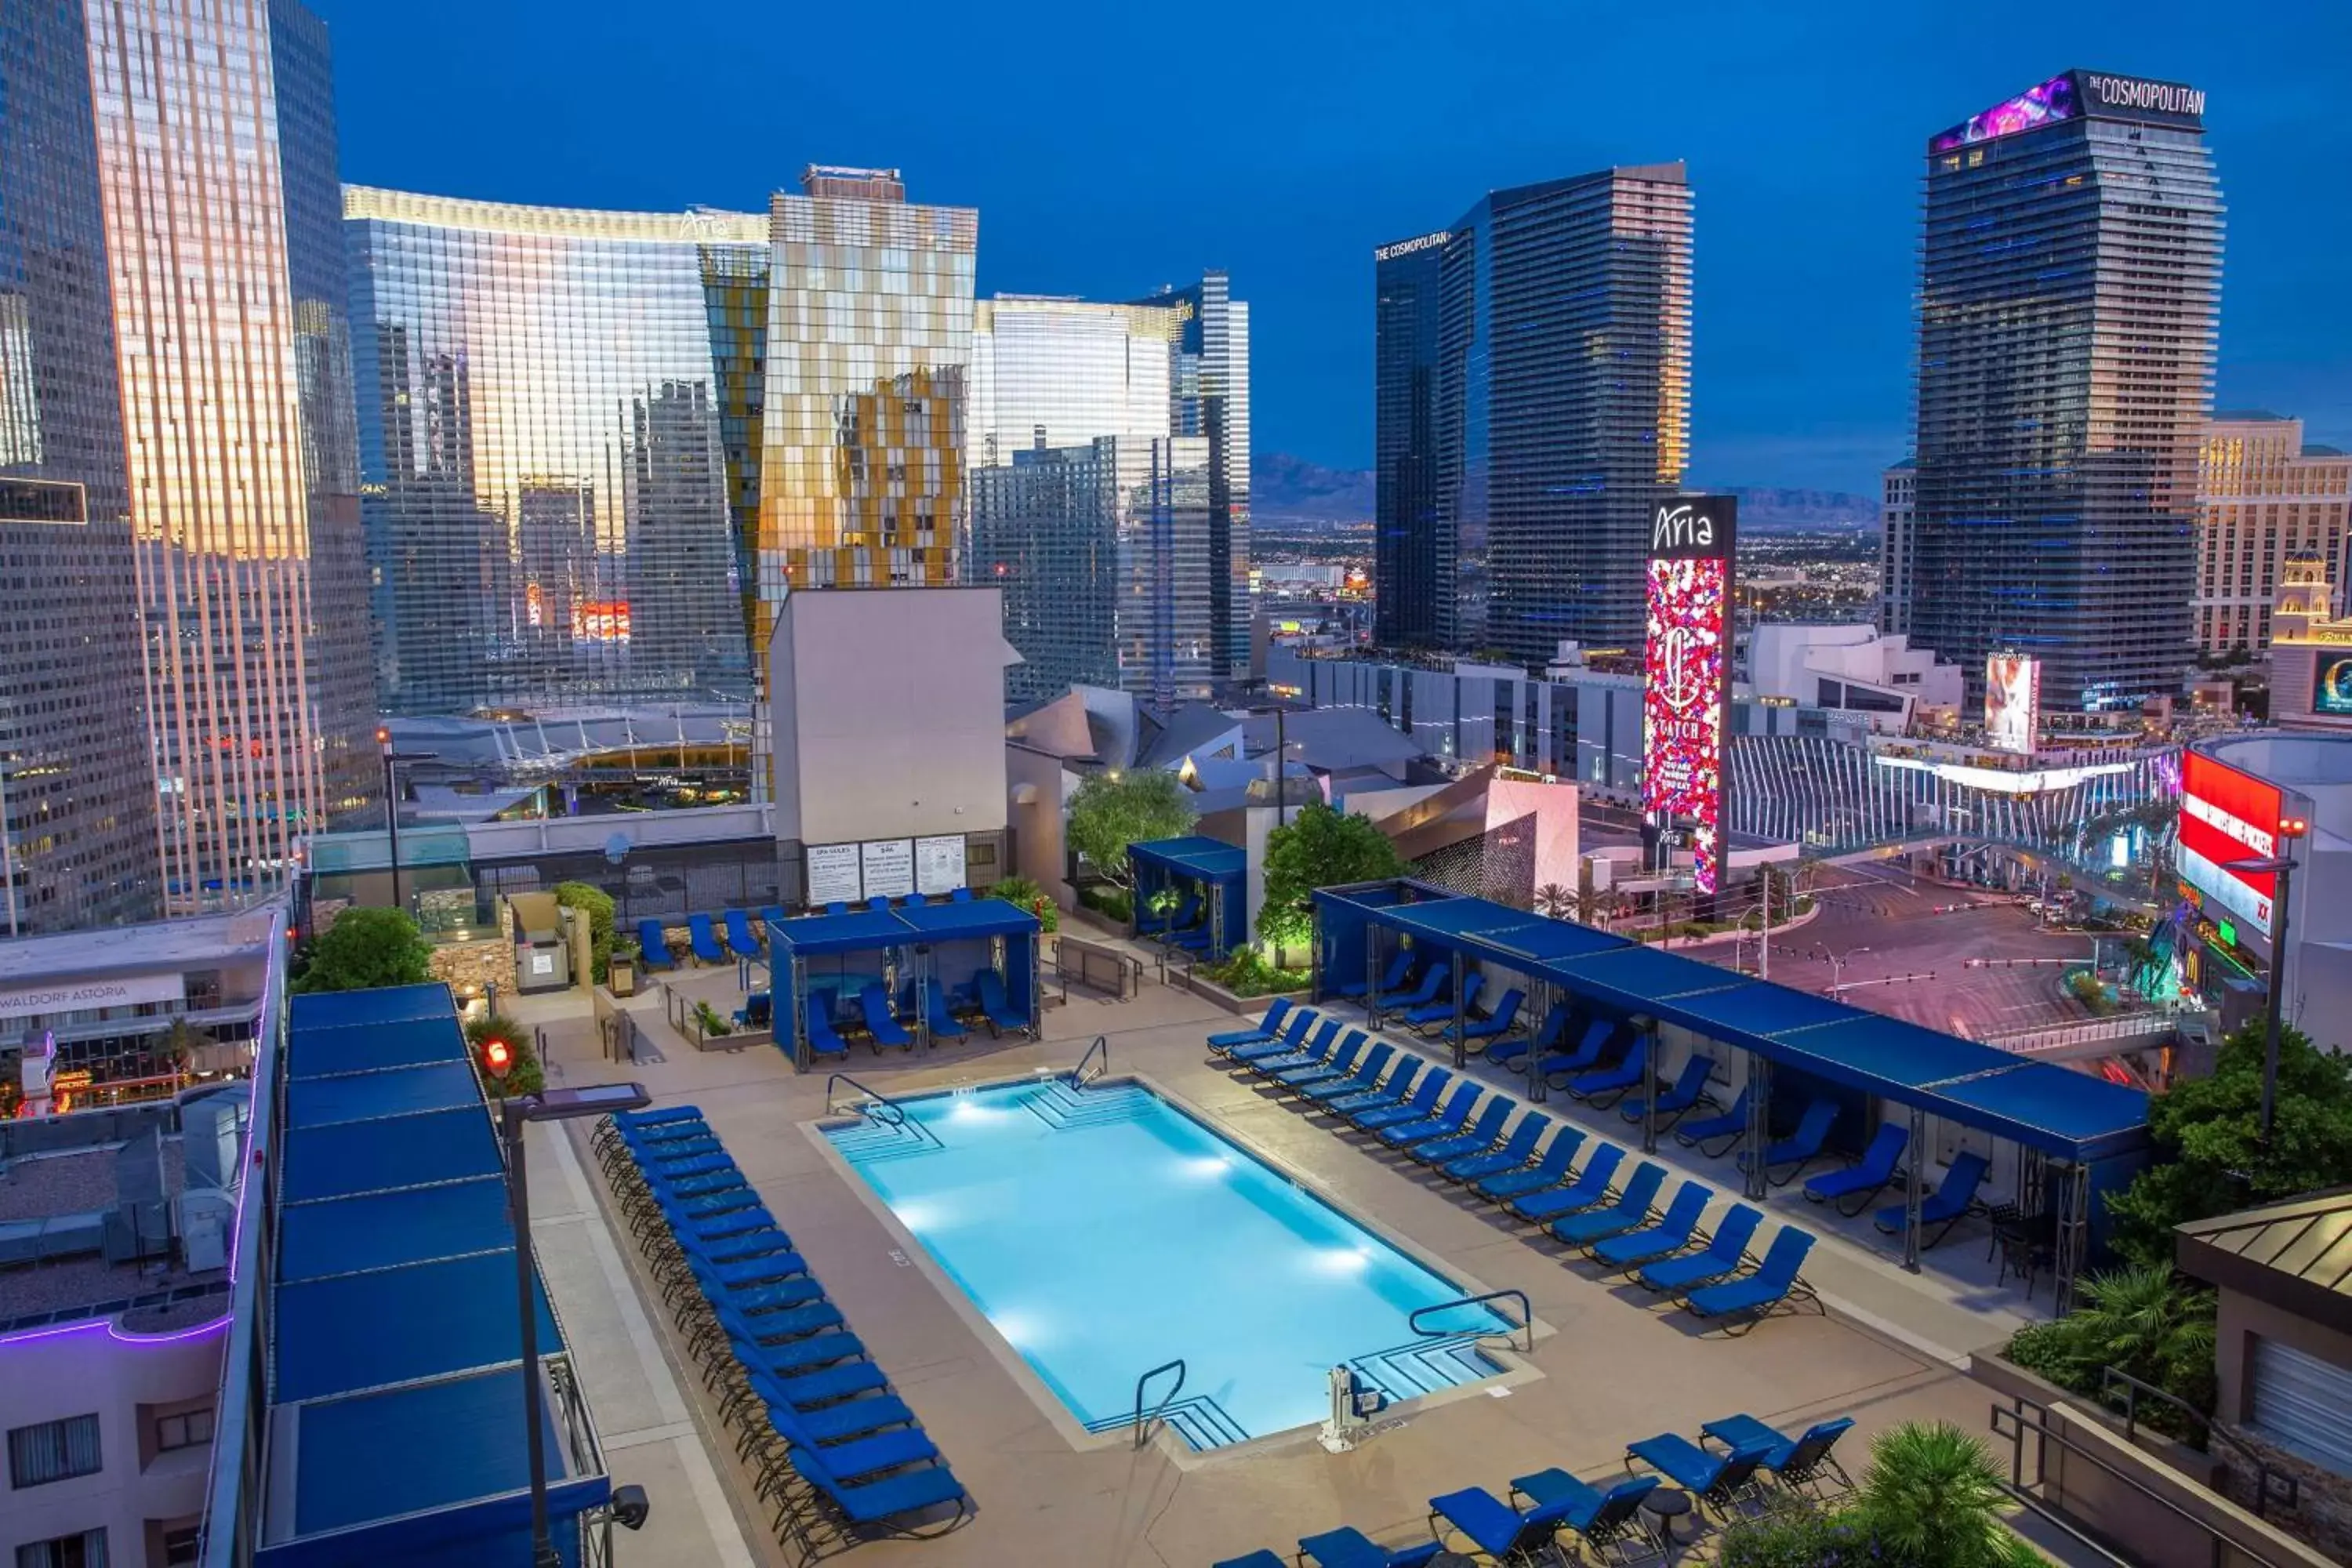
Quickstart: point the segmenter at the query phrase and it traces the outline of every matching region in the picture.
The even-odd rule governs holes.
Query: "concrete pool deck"
[[[978,1516],[942,1540],[858,1545],[856,1563],[1193,1568],[1346,1522],[1391,1543],[1425,1539],[1426,1498],[1474,1483],[1501,1494],[1511,1477],[1552,1465],[1594,1479],[1621,1470],[1626,1442],[1743,1410],[1783,1425],[1846,1413],[1857,1419],[1842,1454],[1857,1469],[1874,1432],[1900,1420],[1941,1417],[1982,1432],[1990,1398],[1953,1364],[2021,1321],[2022,1294],[1958,1278],[1906,1275],[1881,1249],[1849,1241],[1813,1205],[1772,1210],[1822,1235],[1806,1271],[1832,1314],[1777,1317],[1741,1339],[1703,1334],[1686,1314],[1663,1311],[1638,1288],[1602,1279],[1530,1230],[1279,1102],[1207,1063],[1202,1037],[1234,1020],[1205,999],[1147,982],[1137,1000],[1106,1004],[1082,994],[1047,1012],[1043,1042],[974,1042],[908,1056],[856,1050],[848,1070],[886,1095],[1073,1066],[1097,1033],[1109,1037],[1112,1072],[1146,1074],[1237,1142],[1302,1171],[1353,1213],[1463,1276],[1523,1291],[1552,1332],[1525,1359],[1540,1375],[1508,1389],[1407,1407],[1402,1422],[1345,1456],[1324,1453],[1310,1433],[1181,1465],[1159,1447],[1077,1450],[1005,1367],[1005,1352],[906,1254],[871,1203],[802,1129],[824,1114],[824,1074],[798,1075],[772,1046],[700,1053],[667,1028],[658,995],[631,1005],[660,1058],[630,1067],[602,1060],[582,999],[520,999],[507,1010],[545,1028],[555,1082],[638,1077],[661,1104],[697,1103],[976,1500]],[[737,1532],[756,1563],[793,1562],[778,1544],[626,1237],[616,1247],[638,1300],[578,1305],[551,1261],[550,1285],[584,1362],[612,1325],[637,1318],[656,1339],[735,1519],[712,1519],[709,1492],[667,1452],[665,1477],[635,1475],[629,1448],[611,1456],[616,1482],[661,1480],[646,1537],[615,1536],[622,1561],[730,1562]],[[698,1546],[648,1553],[667,1510],[702,1513]],[[679,976],[681,996],[734,1005],[731,969]],[[1545,1108],[1637,1146],[1638,1130],[1556,1098]],[[1660,1156],[1723,1189],[1729,1162],[1704,1162],[1667,1142]],[[1984,1243],[1962,1231],[1947,1247],[1979,1258]],[[593,1378],[588,1390],[608,1436],[614,1427]],[[610,1199],[583,1152],[583,1163],[600,1206]]]

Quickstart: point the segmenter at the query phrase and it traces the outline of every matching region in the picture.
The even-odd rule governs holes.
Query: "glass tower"
[[[1139,303],[1175,307],[1182,315],[1181,331],[1172,358],[1170,426],[1175,437],[1200,438],[1207,443],[1209,468],[1209,597],[1206,636],[1214,679],[1244,679],[1249,670],[1252,616],[1250,584],[1250,371],[1249,306],[1232,297],[1229,274],[1212,268],[1197,283],[1167,289]]]
[[[1644,561],[1652,502],[1677,489],[1687,459],[1692,240],[1690,193],[1681,163],[1626,167],[1488,194],[1446,232],[1377,251],[1377,451],[1394,456],[1381,468],[1382,542],[1401,605],[1378,612],[1405,642],[1420,637],[1463,651],[1492,650],[1532,665],[1551,659],[1561,637],[1594,646],[1638,647],[1643,634]]]
[[[2222,201],[2201,126],[2204,94],[2190,88],[2077,70],[2062,74],[1929,139],[1919,325],[1914,543],[1908,592],[1914,640],[1960,664],[1979,693],[1988,653],[2009,647],[2042,658],[2043,706],[2098,710],[2175,690],[2189,654],[2199,447],[2211,399],[2222,233]]]
[[[1206,437],[1175,434],[1183,336],[1192,310],[1186,306],[1105,304],[1001,295],[977,306],[972,347],[970,428],[971,580],[1003,589],[1007,637],[1025,661],[1008,671],[1008,691],[1018,699],[1052,697],[1077,683],[1125,687],[1166,708],[1181,698],[1205,698],[1224,668],[1212,644],[1212,458]]]
[[[713,279],[758,276],[768,254],[766,221],[752,215],[613,213],[490,204],[350,187],[342,195],[360,388],[359,424],[383,705],[393,712],[429,712],[748,696],[751,684],[732,505],[746,445],[766,321],[737,343],[726,298],[713,301]]]

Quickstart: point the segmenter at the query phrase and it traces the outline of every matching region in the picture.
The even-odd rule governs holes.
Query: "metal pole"
[[[540,1368],[537,1344],[533,1258],[529,1229],[526,1160],[522,1132],[526,1122],[510,1102],[502,1102],[500,1114],[509,1158],[509,1184],[516,1259],[524,1407],[531,1500],[532,1561],[534,1568],[562,1568],[562,1559],[551,1543],[548,1522]]]
[[[400,882],[400,862],[397,836],[397,803],[394,783],[394,762],[388,750],[383,756],[386,816],[392,881],[392,907],[396,910],[403,908]]]
[[[1278,706],[1276,710],[1277,739],[1276,767],[1276,783],[1277,811],[1277,826],[1286,826],[1286,709]]]
[[[1465,954],[1457,953],[1453,974],[1454,1024],[1453,1030],[1453,1066],[1458,1071],[1465,1068],[1466,1054],[1466,1020],[1465,1015]]]
[[[1663,1042],[1663,1024],[1654,1024],[1644,1069],[1643,1131],[1643,1148],[1645,1154],[1656,1152],[1657,1136],[1655,1121],[1657,1089],[1663,1079],[1658,1058]]]
[[[1769,975],[1770,928],[1769,895],[1772,883],[1772,873],[1769,865],[1760,868],[1762,883],[1762,915],[1760,934],[1759,978],[1768,979]]]
[[[2269,989],[2266,1001],[2265,1044],[2260,1116],[2260,1141],[2267,1147],[2272,1141],[2275,1106],[2276,1080],[2280,1056],[2283,1005],[2284,993],[2293,858],[2284,856],[2279,870]]]
[[[15,889],[15,864],[13,845],[8,826],[5,758],[0,760],[0,884],[5,887],[7,933],[12,939],[19,934],[18,905]]]
[[[1926,1115],[1919,1108],[1910,1109],[1908,1147],[1910,1159],[1906,1185],[1906,1241],[1904,1267],[1908,1272],[1918,1272],[1921,1232],[1921,1209],[1927,1157],[1925,1148]]]

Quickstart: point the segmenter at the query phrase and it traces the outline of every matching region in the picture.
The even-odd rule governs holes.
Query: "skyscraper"
[[[2221,657],[2240,648],[2258,658],[2270,649],[2272,611],[2287,579],[2287,562],[2302,554],[2316,558],[2321,585],[2352,584],[2352,456],[2334,447],[2305,444],[2303,421],[2261,411],[2218,413],[2206,427],[2200,450],[2193,635],[2197,652]],[[2332,612],[2322,591],[2321,615]]]
[[[1678,489],[1687,458],[1692,238],[1690,194],[1681,163],[1627,167],[1487,194],[1449,229],[1376,251],[1381,546],[1392,577],[1375,584],[1383,619],[1404,641],[1427,640],[1461,650],[1493,649],[1532,665],[1550,659],[1562,637],[1601,646],[1637,647],[1643,635],[1644,559],[1653,502]]]
[[[759,363],[767,323],[753,326],[748,353],[721,364],[708,283],[713,274],[765,268],[769,225],[755,215],[599,212],[457,200],[352,186],[342,193],[352,311],[358,319],[359,427],[382,653],[381,700],[393,712],[460,712],[480,706],[552,706],[750,695],[751,679],[729,479],[729,401],[757,403],[758,391],[728,384]]]
[[[1909,597],[1916,516],[1916,469],[1914,461],[1908,458],[1882,471],[1880,580],[1881,588],[1880,629],[1891,635],[1907,635],[1910,630],[1911,605]]]
[[[1209,478],[1209,655],[1213,677],[1223,680],[1246,678],[1250,660],[1250,480],[1251,457],[1249,306],[1232,297],[1229,275],[1212,268],[1197,283],[1162,290],[1139,303],[1172,306],[1183,313],[1181,333],[1171,360],[1171,434],[1204,439],[1208,445]]]
[[[2044,709],[2098,710],[2175,691],[2189,653],[2198,450],[2211,396],[2222,235],[2221,197],[2201,130],[2204,93],[2189,87],[2077,70],[2061,74],[1928,139],[1918,349],[1915,542],[1909,591],[1914,640],[1960,664],[1977,691],[1989,651],[2009,647],[2041,658]]]
[[[1003,294],[976,307],[970,419],[971,580],[1003,589],[1007,637],[1025,661],[1007,670],[1009,694],[1019,699],[1051,697],[1079,682],[1126,688],[1168,706],[1181,698],[1205,698],[1226,672],[1213,636],[1213,494],[1218,490],[1210,439],[1174,432],[1187,410],[1171,393],[1183,376],[1181,342],[1196,311],[1190,304],[1122,305]]]
[[[149,797],[127,814],[152,827],[155,874],[144,880],[174,910],[239,901],[283,881],[300,837],[365,801],[377,770],[371,746],[364,585],[337,205],[333,100],[325,28],[294,0],[250,0],[204,8],[174,0],[85,0],[9,10],[0,25],[8,123],[39,127],[6,158],[7,226],[33,241],[10,260],[25,269],[22,306],[33,396],[6,395],[10,468],[78,486],[85,531],[26,541],[26,585],[99,574],[82,601],[129,621],[100,615],[74,659],[101,672],[121,710],[137,647],[146,757],[128,772]],[[136,588],[126,595],[96,584],[115,569],[97,540],[120,519],[128,521]],[[94,756],[117,745],[104,721],[75,742]],[[60,571],[54,552],[68,538],[85,547],[82,565]]]

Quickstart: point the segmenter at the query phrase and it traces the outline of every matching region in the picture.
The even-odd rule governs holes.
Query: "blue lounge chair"
[[[1596,1016],[1586,1025],[1574,1048],[1565,1051],[1550,1051],[1538,1060],[1535,1070],[1542,1074],[1552,1088],[1563,1088],[1573,1076],[1596,1068],[1613,1046],[1623,1025],[1622,1020]]]
[[[1479,1110],[1477,1116],[1457,1133],[1417,1142],[1409,1152],[1415,1162],[1437,1167],[1482,1152],[1493,1147],[1501,1133],[1503,1124],[1514,1108],[1514,1102],[1501,1094],[1490,1095]]]
[[[1517,1039],[1497,1041],[1488,1046],[1486,1054],[1488,1060],[1496,1065],[1518,1070],[1530,1052],[1539,1055],[1552,1052],[1575,1023],[1577,1016],[1568,1003],[1555,1003],[1548,1011],[1531,1036]]]
[[[1413,955],[1410,950],[1401,950],[1394,956],[1376,988],[1362,981],[1348,982],[1333,988],[1333,995],[1346,999],[1360,999],[1376,990],[1381,993],[1394,991],[1403,986],[1410,974]]]
[[[825,912],[829,915],[842,915],[849,912],[849,903],[844,900],[834,900],[827,903]]]
[[[1562,1215],[1594,1207],[1609,1200],[1613,1179],[1625,1157],[1625,1150],[1602,1141],[1593,1149],[1574,1181],[1550,1190],[1533,1192],[1509,1201],[1505,1206],[1525,1219],[1541,1224]]]
[[[1972,1152],[1961,1152],[1948,1168],[1937,1190],[1920,1205],[1921,1248],[1935,1246],[1975,1205],[1977,1193],[1988,1173],[1988,1163],[1983,1156]],[[1880,1210],[1874,1217],[1875,1226],[1884,1233],[1899,1234],[1908,1223],[1907,1205],[1896,1205]],[[1930,1226],[1937,1227],[1932,1240],[1925,1234]]]
[[[698,962],[709,964],[718,964],[727,962],[727,953],[717,937],[710,916],[702,912],[687,916],[690,945]]]
[[[885,1046],[910,1051],[915,1040],[892,1015],[886,991],[880,982],[869,982],[861,988],[858,996],[859,1013],[877,1051]]]
[[[955,888],[950,894],[950,902],[954,903],[969,903],[973,901],[972,890],[967,886]]]
[[[1809,1200],[1833,1204],[1843,1215],[1855,1215],[1892,1182],[1907,1141],[1907,1128],[1895,1122],[1882,1123],[1860,1161],[1848,1168],[1812,1178],[1802,1190]]]
[[[1580,1536],[1602,1562],[1610,1549],[1627,1542],[1629,1537],[1640,1539],[1640,1504],[1659,1483],[1655,1477],[1632,1476],[1603,1491],[1558,1468],[1549,1468],[1512,1480],[1511,1494],[1538,1506],[1559,1509],[1559,1524]]]
[[[1206,1043],[1213,1052],[1223,1054],[1239,1047],[1265,1042],[1276,1038],[1291,1012],[1293,1005],[1289,997],[1277,997],[1271,1002],[1255,1027],[1210,1035]]]
[[[1395,1047],[1384,1041],[1377,1041],[1354,1068],[1336,1077],[1298,1086],[1297,1090],[1303,1098],[1327,1105],[1344,1098],[1372,1089],[1397,1052]]]
[[[869,1528],[952,1503],[959,1520],[971,1510],[969,1496],[945,1464],[903,1470],[881,1479],[854,1485],[836,1474],[827,1464],[820,1452],[792,1446],[787,1451],[793,1469],[852,1526]]]
[[[1794,1296],[1817,1300],[1797,1273],[1815,1237],[1793,1226],[1782,1226],[1755,1273],[1688,1290],[1682,1300],[1696,1316],[1722,1320],[1727,1333],[1745,1333]]]
[[[745,959],[757,960],[761,956],[761,947],[751,924],[748,911],[739,909],[731,909],[723,912],[724,933],[727,943],[736,955]]]
[[[1402,1021],[1417,1032],[1426,1033],[1434,1026],[1451,1022],[1455,1017],[1455,1004],[1450,996],[1442,995],[1424,1004],[1404,1009]],[[1485,979],[1483,973],[1473,973],[1465,977],[1461,1005],[1465,1016],[1476,1007],[1484,988]]]
[[[1524,1512],[1479,1488],[1474,1487],[1430,1499],[1432,1534],[1440,1534],[1440,1521],[1471,1541],[1497,1568],[1530,1568],[1547,1555],[1566,1512],[1564,1505],[1542,1504]]]
[[[1650,1053],[1651,1037],[1645,1033],[1639,1035],[1616,1066],[1577,1074],[1566,1083],[1567,1092],[1573,1098],[1585,1100],[1597,1110],[1606,1109],[1646,1079]]]
[[[1309,1088],[1346,1077],[1354,1068],[1369,1039],[1360,1028],[1350,1028],[1329,1054],[1318,1059],[1301,1061],[1293,1066],[1269,1070],[1261,1067],[1262,1075],[1281,1085],[1286,1092],[1300,1092]]]
[[[1625,1182],[1625,1187],[1605,1209],[1591,1204],[1567,1211],[1547,1229],[1570,1246],[1592,1246],[1603,1237],[1612,1237],[1649,1222],[1649,1206],[1658,1201],[1658,1190],[1665,1186],[1665,1166],[1645,1158]],[[1543,1192],[1527,1200],[1533,1209],[1551,1194]]]
[[[1718,1157],[1746,1135],[1750,1090],[1743,1087],[1731,1107],[1727,1110],[1714,1116],[1682,1122],[1675,1133],[1677,1142],[1685,1146],[1696,1146],[1708,1157]],[[1722,1141],[1719,1147],[1709,1149],[1706,1144],[1718,1139]]]
[[[1733,1205],[1707,1244],[1700,1252],[1646,1265],[1635,1276],[1646,1289],[1675,1294],[1727,1277],[1740,1268],[1748,1245],[1761,1223],[1762,1212],[1743,1203]]]
[[[1444,987],[1450,984],[1452,970],[1450,960],[1438,960],[1424,971],[1419,983],[1409,989],[1378,997],[1378,1005],[1384,1011],[1407,1010],[1430,1005]]]
[[[1580,1129],[1564,1123],[1558,1128],[1541,1160],[1530,1167],[1517,1168],[1472,1182],[1473,1192],[1504,1203],[1517,1196],[1547,1189],[1567,1182],[1576,1154],[1587,1137]]]
[[[761,906],[758,913],[763,929],[768,924],[782,921],[788,918],[784,908],[780,905]]]
[[[1252,1071],[1267,1075],[1327,1060],[1339,1037],[1339,1021],[1332,1017],[1319,1020],[1307,1016],[1313,1031],[1303,1043],[1277,1049],[1265,1047],[1242,1047],[1252,1055],[1236,1057],[1237,1064]]]
[[[1685,1059],[1674,1084],[1656,1097],[1656,1126],[1659,1131],[1670,1130],[1687,1111],[1706,1100],[1705,1092],[1715,1065],[1711,1058],[1695,1055]],[[1628,1121],[1639,1123],[1644,1120],[1644,1097],[1634,1097],[1620,1105],[1620,1114]]]
[[[907,992],[908,1014],[923,1017],[932,1041],[961,1039],[969,1031],[952,1016],[946,1005],[942,992],[935,981],[927,978],[911,981]]]
[[[745,1006],[733,1012],[733,1021],[739,1029],[757,1030],[770,1028],[772,1025],[772,994],[770,991],[759,990],[747,993]]]
[[[1290,1568],[1285,1560],[1271,1550],[1260,1549],[1240,1557],[1223,1560],[1213,1565],[1213,1568]]]
[[[1352,1528],[1344,1528],[1298,1539],[1299,1563],[1315,1564],[1315,1568],[1422,1568],[1438,1555],[1442,1544],[1435,1541],[1396,1549],[1381,1547]]]
[[[1411,1095],[1385,1103],[1360,1107],[1347,1115],[1347,1120],[1360,1131],[1376,1132],[1381,1129],[1423,1119],[1431,1114],[1439,1098],[1454,1076],[1450,1068],[1432,1068],[1422,1075]]]
[[[1224,1053],[1231,1063],[1267,1071],[1266,1064],[1274,1059],[1301,1055],[1311,1048],[1310,1035],[1318,1023],[1336,1026],[1336,1020],[1321,1018],[1312,1007],[1294,1008],[1276,1037],[1233,1047]],[[1327,1041],[1333,1037],[1327,1031],[1322,1037]]]
[[[1416,1078],[1429,1064],[1411,1054],[1401,1054],[1395,1068],[1380,1086],[1355,1093],[1345,1093],[1320,1102],[1323,1110],[1342,1120],[1351,1120],[1358,1112],[1388,1107],[1401,1102],[1409,1096]]]
[[[1467,1184],[1520,1169],[1531,1160],[1545,1131],[1552,1125],[1549,1117],[1529,1110],[1515,1125],[1511,1137],[1497,1148],[1448,1162],[1441,1167],[1442,1173],[1454,1181]],[[1495,1103],[1507,1108],[1512,1103],[1497,1095]]]
[[[1853,1483],[1832,1453],[1839,1438],[1855,1424],[1850,1416],[1818,1422],[1792,1438],[1756,1417],[1744,1414],[1705,1423],[1701,1439],[1712,1438],[1728,1449],[1764,1445],[1769,1447],[1759,1464],[1786,1486],[1810,1486],[1819,1480],[1823,1470],[1832,1471],[1848,1488]]]
[[[1457,1081],[1431,1116],[1380,1127],[1375,1135],[1388,1147],[1409,1151],[1416,1145],[1456,1135],[1465,1124],[1483,1090],[1479,1084],[1465,1079]]]
[[[1514,1027],[1525,999],[1523,990],[1512,988],[1506,991],[1501,998],[1485,1016],[1473,1018],[1465,1023],[1449,1023],[1441,1033],[1441,1038],[1460,1043],[1465,1050],[1484,1048],[1486,1042],[1497,1039]]]
[[[1769,1446],[1759,1443],[1738,1447],[1727,1454],[1715,1454],[1678,1434],[1668,1433],[1628,1445],[1626,1466],[1630,1472],[1636,1458],[1721,1513],[1754,1495],[1756,1471]]]
[[[1768,1181],[1772,1185],[1783,1185],[1801,1173],[1805,1165],[1821,1157],[1828,1136],[1835,1123],[1839,1109],[1835,1102],[1822,1098],[1809,1101],[1795,1131],[1787,1138],[1767,1145],[1762,1162]],[[1744,1151],[1738,1161],[1741,1169],[1748,1168],[1749,1157]],[[1785,1166],[1787,1173],[1776,1176],[1772,1173]]]
[[[676,967],[676,958],[668,945],[661,921],[655,919],[640,920],[637,926],[642,961],[650,969],[670,969]]]
[[[891,900],[886,896],[878,896],[868,899],[866,907],[870,912],[887,913],[891,908]]]
[[[1696,1237],[1705,1211],[1715,1194],[1701,1182],[1685,1180],[1657,1224],[1595,1240],[1588,1248],[1591,1257],[1615,1269],[1626,1269],[1667,1258],[1687,1247]]]
[[[831,1013],[831,992],[818,991],[810,994],[806,999],[804,1012],[809,1048],[816,1058],[846,1058],[849,1047],[834,1027]]]
[[[1030,1028],[1030,1016],[1012,1008],[1003,975],[993,969],[983,969],[975,977],[974,985],[981,1014],[995,1037],[1005,1032],[1022,1032]]]

